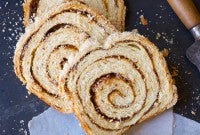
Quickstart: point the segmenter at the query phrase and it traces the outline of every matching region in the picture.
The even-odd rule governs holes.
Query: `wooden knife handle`
[[[172,8],[183,23],[187,28],[187,29],[191,29],[192,28],[200,23],[200,16],[199,12],[194,4],[192,0],[167,0],[169,4],[170,4]]]

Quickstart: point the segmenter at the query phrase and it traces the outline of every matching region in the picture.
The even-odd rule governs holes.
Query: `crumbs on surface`
[[[192,115],[196,115],[196,112],[192,111],[191,112]]]
[[[156,38],[157,40],[160,39],[161,35],[159,32],[156,34]]]
[[[172,66],[172,76],[174,77],[178,76],[178,72],[179,72],[177,68],[177,67]]]
[[[28,135],[28,132],[25,130],[27,129],[21,128],[17,131],[20,133],[26,135]]]
[[[148,25],[148,19],[145,18],[144,15],[140,15],[140,18],[141,24],[145,26]]]
[[[160,52],[162,53],[164,57],[168,57],[169,55],[169,50],[165,48]]]

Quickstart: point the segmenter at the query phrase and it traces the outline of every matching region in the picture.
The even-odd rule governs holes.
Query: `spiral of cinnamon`
[[[110,1],[104,0],[49,0],[25,0],[24,7],[24,22],[25,26],[27,26],[32,22],[34,22],[36,17],[40,17],[43,14],[47,12],[52,9],[55,5],[59,5],[63,3],[76,1],[89,6],[93,8],[99,12],[99,13],[103,14],[106,18],[110,20],[110,21],[118,30],[122,31],[124,30],[125,20],[125,13],[126,9],[124,4],[124,0],[108,0]]]
[[[21,37],[17,45],[14,58],[14,62],[15,72],[22,82],[26,84],[30,92],[36,95],[47,103],[51,105],[57,109],[63,112],[71,112],[71,108],[72,104],[68,95],[64,95],[59,92],[58,88],[58,80],[60,72],[68,61],[68,57],[75,55],[79,50],[80,44],[89,38],[94,38],[101,43],[108,35],[116,30],[108,21],[87,6],[82,4],[76,3],[71,3],[69,4],[65,3],[55,7],[50,11],[33,24],[29,26],[26,30],[25,34]]]
[[[131,126],[150,117],[159,113],[165,109],[171,107],[175,103],[177,99],[175,86],[173,84],[164,59],[155,46],[145,38],[137,34],[125,32],[120,34],[118,33],[109,36],[103,47],[98,47],[94,49],[84,51],[83,53],[76,57],[77,61],[76,63],[64,69],[60,78],[60,88],[64,90],[68,93],[70,90],[73,100],[75,113],[81,122],[83,127],[88,134],[121,134]]]

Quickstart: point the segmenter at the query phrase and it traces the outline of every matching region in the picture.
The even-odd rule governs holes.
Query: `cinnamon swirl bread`
[[[62,112],[71,112],[71,101],[69,96],[65,94],[60,93],[57,87],[58,83],[59,74],[62,69],[64,64],[68,62],[68,57],[76,54],[79,50],[80,44],[89,38],[94,38],[98,42],[103,42],[108,35],[116,31],[115,27],[110,24],[105,18],[87,6],[79,3],[74,2],[72,3],[64,3],[56,6],[51,10],[47,13],[42,15],[36,22],[28,26],[24,35],[20,39],[17,44],[14,57],[14,64],[15,72],[19,79],[26,85],[28,90],[40,98],[48,104],[54,107]]]
[[[102,14],[111,21],[111,22],[118,30],[122,31],[124,30],[125,20],[125,11],[126,9],[124,4],[124,0],[25,0],[24,7],[24,23],[26,27],[30,22],[30,21],[34,21],[35,17],[38,17],[45,13],[49,10],[56,5],[58,5],[65,2],[76,1],[78,1],[87,5],[95,9]]]
[[[164,58],[155,46],[155,45],[141,35],[134,33],[124,32],[126,33],[116,33],[109,36],[104,45],[104,47],[96,46],[92,43],[94,45],[85,45],[88,46],[92,46],[78,53],[76,57],[76,61],[66,64],[60,77],[59,86],[61,90],[68,94],[71,94],[73,100],[74,110],[75,113],[87,134],[92,135],[96,134],[103,135],[111,134],[112,135],[121,134],[126,131],[129,127],[154,116],[171,107],[177,102],[177,96],[176,87],[173,83],[172,78],[169,72]]]

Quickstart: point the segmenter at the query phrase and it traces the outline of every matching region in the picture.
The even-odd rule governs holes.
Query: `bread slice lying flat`
[[[72,112],[72,103],[68,95],[64,95],[60,93],[57,87],[58,83],[59,74],[63,67],[65,63],[67,63],[69,57],[74,55],[79,52],[79,48],[80,44],[89,38],[93,38],[99,42],[103,42],[107,36],[116,31],[115,27],[110,24],[104,17],[100,15],[95,11],[83,4],[74,2],[72,3],[64,3],[56,6],[46,14],[43,14],[40,19],[35,22],[27,27],[24,35],[20,39],[17,44],[14,57],[14,64],[15,72],[18,77],[26,86],[29,91],[37,96],[48,104],[54,107],[62,112]]]
[[[125,20],[125,13],[126,9],[124,4],[124,0],[25,0],[24,7],[24,23],[26,27],[30,22],[31,21],[29,20],[34,21],[35,17],[38,17],[52,9],[55,5],[58,5],[65,2],[78,1],[87,5],[95,9],[100,13],[102,14],[111,21],[111,22],[118,30],[122,31],[124,30]]]
[[[60,77],[59,86],[61,90],[68,94],[72,95],[74,107],[74,111],[86,133],[90,135],[115,135],[124,133],[129,127],[152,117],[173,106],[177,101],[177,94],[176,87],[173,83],[172,78],[169,72],[164,58],[154,44],[144,37],[138,34],[134,34],[129,32],[124,33],[116,33],[109,36],[106,41],[103,47],[102,47],[96,43],[84,44],[82,45],[91,46],[82,51],[75,57],[76,61],[66,64]]]

